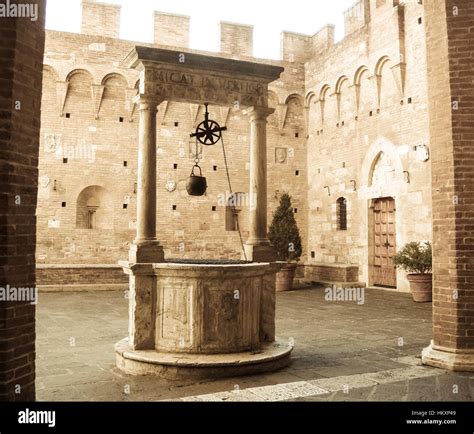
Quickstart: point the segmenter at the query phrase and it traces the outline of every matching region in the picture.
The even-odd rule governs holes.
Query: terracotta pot
[[[407,278],[410,283],[410,288],[415,302],[428,302],[432,301],[432,274],[408,274]]]
[[[297,265],[296,263],[286,263],[276,275],[276,291],[278,292],[292,290],[293,281],[295,276]]]

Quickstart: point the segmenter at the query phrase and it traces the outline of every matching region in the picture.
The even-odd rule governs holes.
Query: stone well
[[[275,274],[279,268],[279,264],[261,263],[175,263],[167,262],[154,264],[122,264],[126,273],[130,275],[130,318],[129,337],[116,344],[117,367],[128,373],[138,375],[158,375],[169,379],[190,378],[208,378],[222,376],[244,375],[278,369],[289,364],[292,347],[289,343],[275,340]]]

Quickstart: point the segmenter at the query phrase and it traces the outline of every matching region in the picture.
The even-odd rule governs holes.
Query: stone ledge
[[[430,366],[455,371],[474,372],[474,351],[468,349],[464,350],[460,349],[453,350],[446,348],[436,346],[432,341],[430,345],[422,351],[422,364]]]
[[[309,263],[305,263],[305,280],[319,283],[332,285],[334,284],[339,285],[356,285],[361,286],[358,280],[359,276],[359,269],[358,265],[350,264],[343,264]],[[365,287],[365,284],[361,285]]]
[[[81,292],[104,291],[125,291],[129,289],[128,283],[118,284],[102,284],[72,284],[68,285],[66,284],[44,285],[37,285],[38,290],[43,293],[56,292]]]
[[[290,365],[293,346],[283,339],[270,343],[263,343],[259,351],[222,354],[194,354],[157,352],[153,350],[143,351],[133,351],[128,344],[128,337],[115,345],[117,367],[126,373],[132,375],[153,375],[172,380],[183,379],[206,379],[248,375],[274,371]]]

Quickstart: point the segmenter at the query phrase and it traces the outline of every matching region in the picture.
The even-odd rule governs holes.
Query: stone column
[[[138,161],[137,206],[137,231],[136,238],[131,246],[130,250],[129,261],[132,263],[152,263],[163,262],[164,258],[163,249],[156,237],[156,126],[157,106],[161,101],[151,100],[139,95],[135,101],[139,108],[139,128]]]
[[[249,190],[250,198],[249,227],[249,237],[246,243],[245,248],[246,255],[248,260],[256,262],[274,262],[276,259],[276,253],[273,247],[271,246],[267,236],[267,135],[266,131],[267,117],[274,112],[274,109],[266,107],[258,107],[254,106],[243,112],[250,117],[251,132],[250,139],[250,186]]]
[[[424,364],[457,371],[474,371],[474,286],[474,242],[472,230],[472,216],[474,212],[474,180],[472,173],[474,166],[472,147],[472,119],[474,115],[474,84],[471,78],[474,65],[474,35],[471,30],[474,17],[474,3],[470,0],[440,0],[424,2],[427,34],[428,79],[432,168],[433,213],[433,339],[430,346],[423,351],[422,360]]]

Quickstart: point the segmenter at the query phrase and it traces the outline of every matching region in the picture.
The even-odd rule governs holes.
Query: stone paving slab
[[[329,303],[324,300],[324,288],[312,288],[277,294],[277,335],[285,340],[294,339],[295,345],[291,365],[281,371],[259,375],[198,382],[187,381],[173,382],[157,378],[128,376],[115,367],[114,345],[128,334],[128,301],[121,292],[55,293],[40,294],[37,310],[37,396],[39,400],[130,401],[195,400],[202,395],[215,395],[222,401],[293,400],[403,400],[407,398],[445,400],[453,399],[452,386],[459,383],[459,392],[454,399],[472,400],[472,376],[419,366],[421,350],[429,344],[431,337],[431,303],[413,303],[410,294],[371,289],[366,289],[364,306],[349,302]],[[340,389],[343,384],[349,384],[349,394]],[[327,392],[320,395],[320,389]]]

